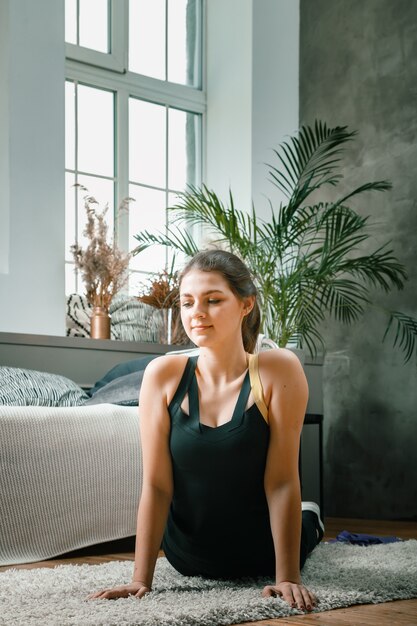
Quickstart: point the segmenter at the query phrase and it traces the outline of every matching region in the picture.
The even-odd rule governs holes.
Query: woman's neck
[[[233,381],[242,376],[243,373],[246,372],[248,365],[248,357],[242,345],[241,349],[236,349],[229,351],[224,350],[219,351],[209,348],[201,348],[197,364],[198,373],[202,378],[208,382],[219,383],[227,383]]]

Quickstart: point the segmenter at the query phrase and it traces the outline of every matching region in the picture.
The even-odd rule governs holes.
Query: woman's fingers
[[[277,596],[282,596],[282,593],[276,587],[272,586],[265,586],[262,592],[262,596],[265,597],[273,597],[279,595]]]
[[[86,599],[89,600],[95,599],[99,599],[105,592],[104,590],[89,594]]]
[[[313,609],[317,604],[317,600],[315,595],[302,585],[301,591],[306,609],[309,611]]]
[[[136,584],[131,584],[127,585],[121,586],[113,588],[101,590],[93,593],[86,597],[87,600],[104,599],[110,599],[125,598],[131,596],[133,596],[139,599],[143,597],[145,594],[150,592],[150,588]]]
[[[293,608],[297,608],[297,604],[297,600],[293,591],[292,586],[291,584],[284,584],[282,587],[282,598]],[[299,609],[301,607],[299,606],[298,606]]]
[[[304,585],[288,582],[284,582],[274,586],[273,585],[265,587],[262,593],[263,597],[279,596],[293,608],[310,611],[316,606],[317,602],[316,598]]]
[[[139,599],[143,597],[145,595],[150,592],[150,589],[147,587],[142,587],[135,595],[135,597],[139,598]]]
[[[304,600],[304,598],[301,590],[299,586],[294,585],[291,590],[295,605],[298,609],[302,610],[306,610],[306,606]]]
[[[121,597],[128,597],[130,594],[128,590],[115,588],[113,589],[107,589],[91,594],[87,598],[88,600],[95,599],[113,599]]]

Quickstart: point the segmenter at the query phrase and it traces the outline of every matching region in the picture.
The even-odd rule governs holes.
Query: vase
[[[160,343],[167,344],[172,344],[173,336],[173,321],[172,308],[161,308],[162,316],[162,326],[161,330]]]
[[[90,334],[91,338],[98,339],[110,339],[110,335],[111,317],[106,307],[100,306],[95,306],[92,310],[91,316],[90,329]]]

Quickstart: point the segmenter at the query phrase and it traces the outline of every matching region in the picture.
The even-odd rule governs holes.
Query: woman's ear
[[[244,300],[244,305],[243,312],[244,316],[247,316],[252,310],[255,304],[255,297],[256,296],[252,295],[247,297]]]

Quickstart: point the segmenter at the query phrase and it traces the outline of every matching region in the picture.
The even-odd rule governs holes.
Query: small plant
[[[175,257],[169,271],[166,268],[154,276],[150,278],[148,284],[143,285],[142,294],[138,296],[139,300],[158,309],[162,310],[163,320],[163,333],[161,339],[161,343],[184,344],[189,343],[189,340],[183,329],[180,317],[179,298],[179,277],[178,272],[174,270]]]
[[[178,308],[179,289],[178,276],[177,272],[171,273],[165,268],[163,271],[149,279],[150,284],[144,287],[142,295],[138,296],[139,300],[154,307],[161,309],[169,309],[174,307]]]
[[[99,204],[92,195],[84,195],[84,204],[87,216],[87,221],[84,233],[89,242],[84,250],[79,244],[72,245],[71,249],[76,269],[80,271],[86,290],[86,296],[89,303],[94,307],[103,307],[107,310],[114,296],[123,288],[127,281],[129,261],[132,255],[123,251],[116,245],[114,238],[108,242],[108,225],[106,221],[106,214],[108,210],[108,203],[101,212],[95,207]],[[119,213],[127,210],[132,198],[125,198],[119,206]],[[86,188],[81,185],[77,185],[82,192],[88,192]]]

